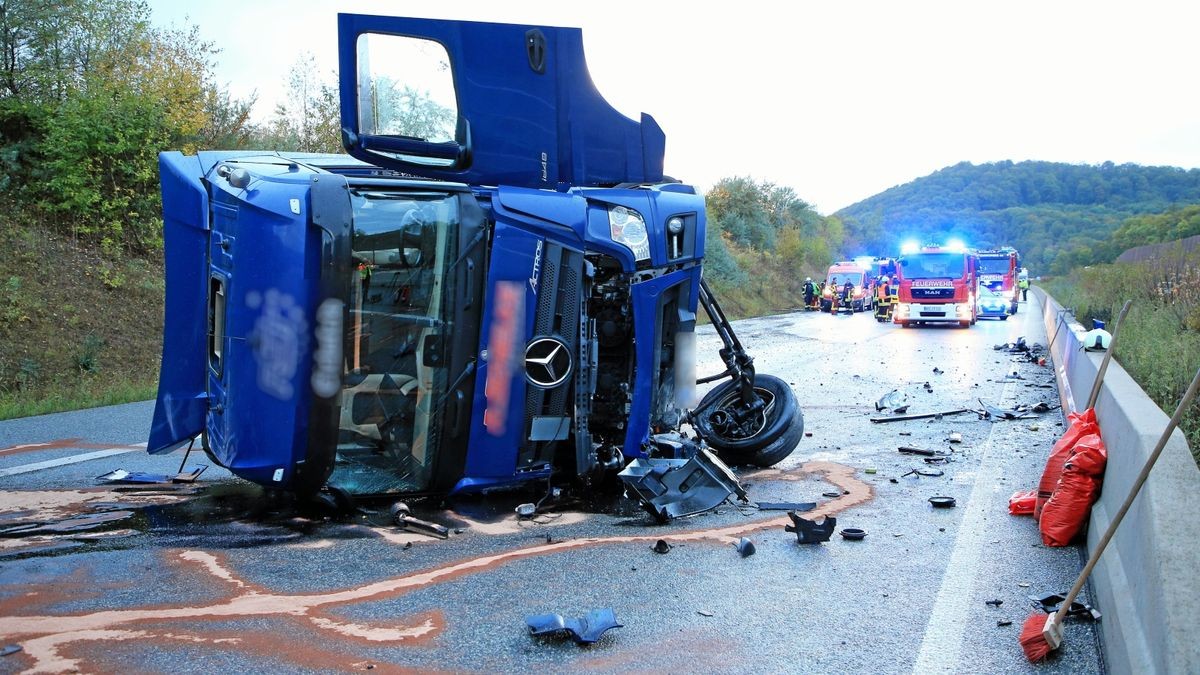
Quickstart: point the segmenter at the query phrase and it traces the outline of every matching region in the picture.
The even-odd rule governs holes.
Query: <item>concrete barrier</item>
[[[1200,473],[1182,433],[1177,429],[1092,574],[1091,585],[1097,606],[1104,613],[1101,632],[1108,669],[1116,673],[1200,673],[1200,642],[1195,629],[1200,615]],[[1092,509],[1087,544],[1090,553],[1119,508],[1170,418],[1154,403],[1115,360],[1109,365],[1095,411],[1109,455],[1101,498]],[[1084,328],[1050,296],[1035,288],[1042,305],[1048,335],[1055,336],[1051,348],[1065,411],[1085,406],[1103,355],[1081,350]]]

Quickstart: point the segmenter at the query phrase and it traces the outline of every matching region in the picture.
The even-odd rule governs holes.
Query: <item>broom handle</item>
[[[1135,480],[1127,497],[1111,521],[1064,601],[1054,616],[1054,623],[1061,625],[1074,601],[1107,545],[1147,479],[1150,472],[1173,432],[1180,422],[1200,387],[1200,370],[1198,370],[1152,452],[1147,459],[1141,471]]]
[[[1132,300],[1127,300],[1123,306],[1115,322],[1109,347],[1106,351],[1084,410],[1093,408],[1099,396],[1106,371],[1115,351],[1120,328],[1127,313],[1130,307]]]

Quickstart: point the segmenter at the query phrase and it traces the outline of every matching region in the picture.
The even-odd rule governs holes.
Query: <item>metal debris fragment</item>
[[[568,635],[578,644],[592,644],[599,640],[602,635],[610,629],[624,627],[617,620],[611,608],[588,611],[585,616],[578,618],[565,618],[559,614],[552,613],[527,616],[525,620],[533,636]]]

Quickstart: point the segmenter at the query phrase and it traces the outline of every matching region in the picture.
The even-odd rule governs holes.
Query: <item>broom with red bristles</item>
[[[1050,652],[1058,649],[1063,641],[1063,622],[1071,606],[1139,492],[1172,433],[1180,422],[1200,386],[1200,370],[1198,370],[1154,449],[1147,459],[1141,471],[1135,480],[1128,495],[1103,534],[1083,569],[1057,611],[1045,619],[1039,614],[1031,615],[1023,625],[1020,637],[1020,643],[1025,655],[1031,663],[1045,658]]]

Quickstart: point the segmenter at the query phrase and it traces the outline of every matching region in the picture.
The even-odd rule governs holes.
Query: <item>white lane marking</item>
[[[126,447],[105,449],[41,462],[21,465],[0,470],[0,477],[4,477],[21,474],[103,458],[111,456],[144,450],[145,444],[139,444],[141,447]]]
[[[986,541],[986,516],[991,508],[989,493],[995,490],[1002,473],[1002,461],[992,459],[992,438],[997,422],[992,427],[984,443],[981,464],[974,477],[974,483],[949,561],[919,651],[912,673],[957,673],[966,670],[960,660],[963,639],[972,602],[972,593]],[[1013,397],[1016,381],[1006,383],[1002,391],[1001,404]]]

